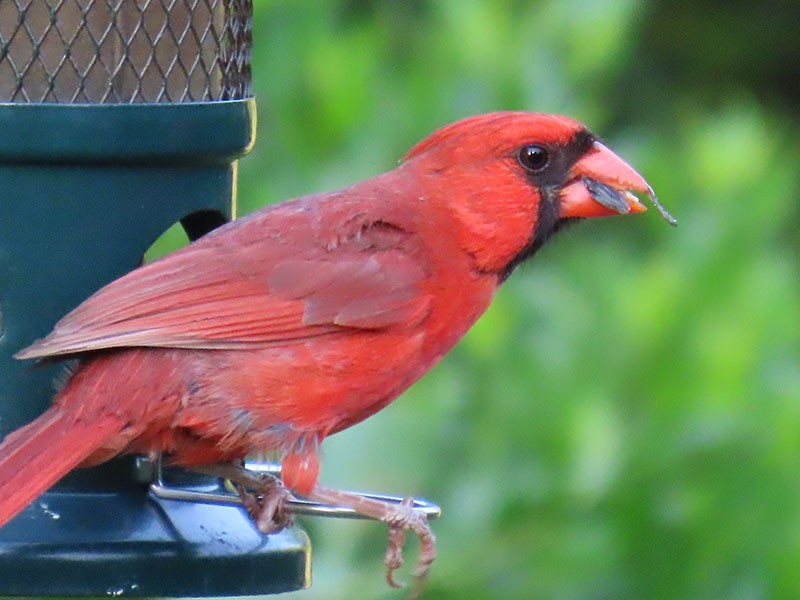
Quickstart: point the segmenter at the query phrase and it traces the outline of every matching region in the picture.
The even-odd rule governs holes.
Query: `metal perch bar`
[[[160,499],[173,500],[208,504],[241,505],[241,499],[237,495],[219,492],[210,492],[169,486],[163,482],[160,461],[157,465],[155,481],[150,485],[150,491],[152,495]],[[352,507],[328,505],[293,496],[285,504],[285,509],[297,515],[357,519],[367,519],[371,518],[356,512]],[[429,520],[437,518],[441,515],[441,507],[425,499],[413,498],[413,507],[423,512]],[[279,475],[280,466],[273,463],[247,463],[246,468],[258,474]],[[361,492],[349,492],[362,497],[395,504],[399,504],[405,499],[400,496]]]

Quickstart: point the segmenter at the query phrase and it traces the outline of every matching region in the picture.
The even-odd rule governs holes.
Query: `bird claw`
[[[287,506],[287,501],[292,500],[292,495],[283,485],[280,479],[268,473],[255,473],[235,464],[217,464],[212,465],[193,467],[195,471],[206,474],[216,476],[231,482],[234,486],[246,511],[260,532],[266,534],[276,533],[293,524],[292,515]]]
[[[398,588],[402,587],[402,584],[397,582],[394,577],[394,572],[402,566],[404,562],[402,551],[405,543],[405,528],[389,525],[388,531],[389,537],[389,543],[384,558],[384,563],[387,567],[386,580],[391,587]]]
[[[348,506],[360,514],[388,524],[389,532],[389,543],[383,560],[387,568],[386,579],[391,587],[403,587],[395,580],[394,572],[403,565],[403,550],[407,531],[411,531],[419,538],[419,552],[414,574],[414,581],[409,599],[417,598],[421,592],[431,566],[435,558],[435,537],[428,522],[426,512],[414,506],[414,498],[405,498],[400,504],[349,492],[330,488],[317,484],[308,497],[313,500],[331,505]]]
[[[394,579],[394,572],[403,565],[403,548],[406,538],[406,531],[412,530],[419,539],[419,554],[417,558],[417,565],[414,571],[414,583],[409,598],[416,598],[422,590],[431,567],[436,556],[436,538],[428,523],[428,519],[424,512],[414,507],[414,498],[404,498],[402,502],[388,509],[386,516],[382,519],[389,527],[389,543],[383,561],[386,566],[386,580],[392,588],[403,587]]]
[[[416,598],[421,591],[435,557],[435,537],[427,521],[427,517],[424,512],[415,508],[413,498],[405,498],[400,504],[392,506],[382,520],[389,526],[389,542],[384,559],[387,568],[386,579],[390,586],[398,588],[403,586],[394,579],[394,572],[404,564],[403,551],[406,531],[411,530],[419,539],[420,546],[417,562],[414,573],[414,582],[410,598]]]
[[[286,509],[286,501],[291,498],[291,494],[284,487],[279,479],[271,475],[263,474],[258,477],[258,481],[245,483],[234,482],[243,505],[261,533],[266,534],[276,533],[293,524],[292,514]]]

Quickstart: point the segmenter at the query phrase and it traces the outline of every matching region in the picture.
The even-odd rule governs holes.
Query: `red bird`
[[[654,196],[646,181],[579,123],[566,117],[518,112],[474,116],[443,128],[414,147],[396,169],[337,192],[307,196],[269,207],[225,225],[187,247],[140,268],[101,289],[57,323],[50,334],[17,354],[20,359],[78,356],[81,364],[46,412],[30,424],[8,435],[0,447],[0,525],[4,524],[73,468],[98,464],[122,453],[165,454],[172,463],[188,467],[235,462],[261,451],[282,451],[282,484],[298,494],[325,502],[348,503],[354,499],[318,484],[320,443],[328,436],[358,423],[387,405],[442,358],[488,307],[497,289],[519,263],[533,255],[556,230],[579,218],[640,212],[646,210],[632,191]],[[433,537],[423,517],[410,508],[359,504],[356,509],[388,521],[396,536],[409,528],[421,535],[423,547],[416,574],[423,576],[433,558]],[[398,549],[386,554],[390,570],[400,564]]]

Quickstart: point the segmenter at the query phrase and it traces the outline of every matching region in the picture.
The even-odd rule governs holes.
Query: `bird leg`
[[[394,577],[394,572],[404,564],[403,551],[407,531],[412,531],[419,539],[419,552],[414,573],[414,582],[409,599],[417,598],[422,589],[431,566],[435,558],[435,537],[428,523],[425,512],[415,507],[412,498],[406,498],[400,503],[390,502],[355,493],[327,487],[316,483],[309,493],[304,493],[302,497],[308,500],[330,506],[348,506],[361,515],[386,523],[388,527],[389,541],[384,560],[387,569],[386,580],[393,587],[401,587]],[[228,480],[235,484],[243,504],[261,532],[266,534],[276,532],[291,524],[292,520],[286,502],[294,497],[280,480],[272,475],[254,473],[237,464],[220,464],[192,468],[196,471]]]
[[[291,494],[283,485],[279,478],[266,473],[260,474],[248,470],[240,465],[232,464],[219,464],[193,468],[193,470],[206,474],[217,476],[230,481],[234,484],[244,507],[260,531],[265,534],[276,533],[293,523],[292,514],[287,510],[285,505],[287,500],[292,498]]]
[[[314,501],[335,506],[349,506],[360,514],[387,523],[389,530],[389,543],[384,559],[387,569],[386,580],[393,587],[400,587],[394,577],[394,573],[403,563],[402,551],[405,541],[405,532],[410,530],[419,537],[420,549],[414,573],[414,583],[410,598],[416,598],[421,591],[430,568],[435,558],[435,537],[428,523],[426,514],[413,506],[413,499],[407,498],[399,504],[387,502],[346,491],[338,490],[317,484],[307,498]]]

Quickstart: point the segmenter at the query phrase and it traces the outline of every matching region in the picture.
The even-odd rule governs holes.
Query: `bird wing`
[[[358,329],[373,330],[417,322],[427,314],[429,297],[420,286],[428,271],[416,236],[386,220],[369,218],[364,212],[341,219],[341,210],[330,211],[328,220],[312,199],[307,202],[290,202],[230,223],[187,247],[140,268],[105,286],[58,322],[50,334],[17,354],[17,358],[35,358],[130,346],[208,349],[233,349],[277,344]]]

